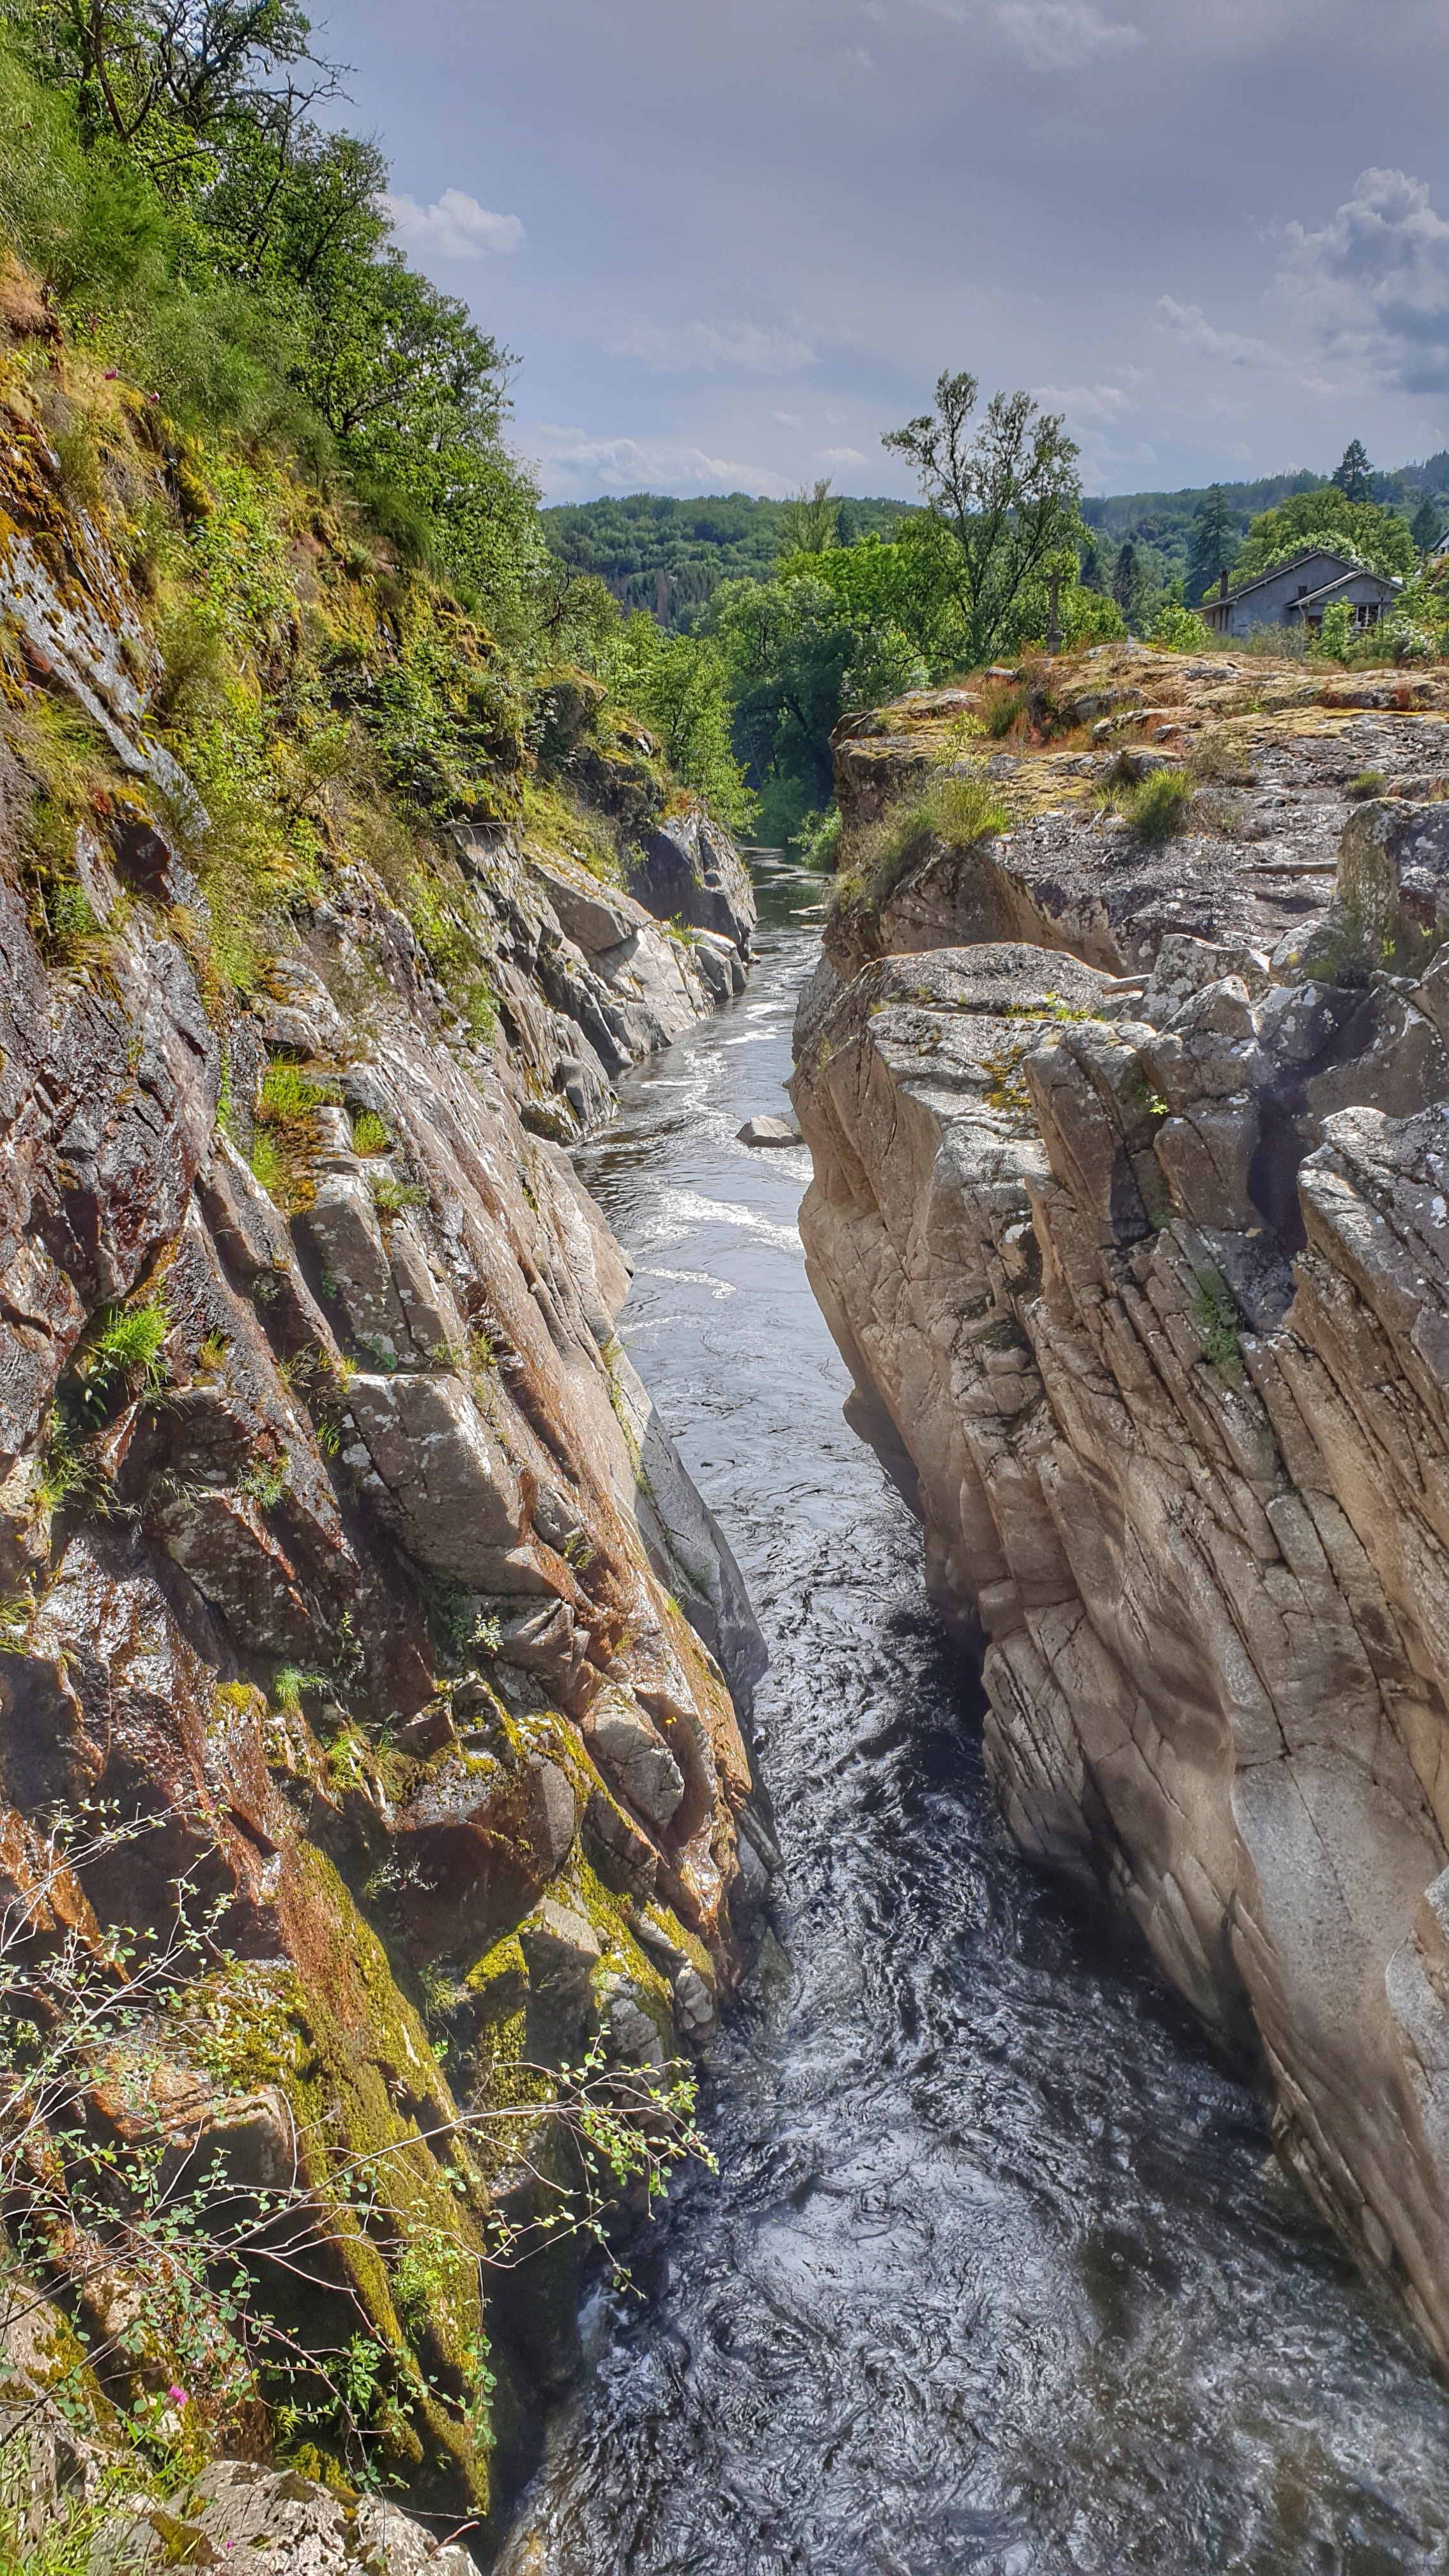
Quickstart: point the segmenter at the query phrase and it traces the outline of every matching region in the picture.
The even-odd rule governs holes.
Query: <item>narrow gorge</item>
[[[535,560],[529,602],[442,576],[405,498],[262,433],[191,429],[83,338],[17,260],[0,271],[0,2242],[0,2576],[158,2576],[167,2566],[296,2568],[307,2576],[1077,2576],[1446,2576],[1449,2325],[1449,947],[1449,687],[1444,668],[1081,642],[847,715],[833,737],[839,820],[745,851],[718,816],[749,813],[717,665],[619,630],[608,594]]]

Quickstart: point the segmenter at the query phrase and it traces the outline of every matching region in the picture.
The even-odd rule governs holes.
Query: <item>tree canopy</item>
[[[1406,579],[1415,569],[1414,541],[1407,522],[1397,514],[1370,501],[1352,501],[1336,483],[1294,497],[1254,518],[1230,574],[1236,585],[1317,544],[1383,573]]]
[[[918,542],[933,546],[960,612],[967,663],[980,664],[1014,640],[1023,600],[1052,568],[1076,573],[1076,543],[1080,531],[1078,453],[1061,415],[1047,413],[1025,392],[995,394],[973,430],[980,383],[970,372],[946,372],[937,381],[934,408],[883,438],[883,444],[911,463],[930,514]]]

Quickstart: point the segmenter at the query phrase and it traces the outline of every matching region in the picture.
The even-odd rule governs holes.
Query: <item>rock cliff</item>
[[[387,2476],[452,2523],[487,2513],[530,2462],[540,2399],[571,2367],[570,2256],[545,2250],[517,2273],[491,2267],[500,2222],[527,2226],[569,2179],[528,2108],[560,2065],[656,2071],[706,2037],[737,1968],[740,1912],[765,1876],[740,1717],[763,1653],[735,1568],[613,1333],[628,1269],[563,1150],[611,1105],[611,1077],[742,985],[754,908],[735,852],[661,773],[655,746],[566,673],[533,719],[538,738],[574,708],[536,789],[473,795],[400,853],[397,794],[375,774],[361,806],[326,785],[407,680],[397,568],[371,563],[366,645],[337,641],[363,578],[310,498],[276,484],[262,532],[138,406],[114,411],[102,492],[80,507],[52,443],[55,361],[6,365],[0,801],[0,1903],[110,1977],[118,1938],[168,1933],[184,1883],[205,1927],[189,2006],[111,2034],[84,2104],[89,2136],[125,2154],[152,2133],[189,2170],[222,2153],[241,2190],[299,2176],[322,2225],[298,2349],[339,2348],[366,2323],[372,2378],[338,2424],[312,2389],[312,2466],[340,2476],[359,2430]],[[265,667],[219,589],[207,614],[231,652],[197,742],[243,705],[274,778],[331,727],[304,797],[247,807],[237,859],[205,873],[227,830],[232,759],[198,782],[164,738],[186,668],[126,554],[143,502],[182,546],[187,527],[267,570]],[[318,2566],[434,2564],[397,2514],[258,2467],[196,2487],[197,2547],[307,2539]],[[28,2366],[28,2384],[163,2411],[177,2365],[119,2252],[58,2261],[61,2307],[107,2365]],[[266,2457],[279,2435],[253,2401],[232,2419],[196,2365],[185,2438]],[[223,971],[265,826],[287,895],[244,974]],[[128,2565],[171,2563],[192,2503],[137,2525]],[[99,1817],[86,1864],[56,1874],[55,1821]]]
[[[1316,2198],[1361,2249],[1394,2272],[1436,2353],[1449,2359],[1449,1509],[1449,980],[1449,680],[1115,649],[903,703],[847,730],[837,761],[854,880],[844,884],[797,1031],[796,1105],[815,1163],[802,1221],[812,1280],[856,1385],[851,1410],[921,1515],[933,1597],[984,1642],[988,1759],[1013,1831],[1030,1853],[1122,1901],[1168,1973],[1217,2032],[1258,2049],[1277,2098],[1277,2136]],[[985,769],[1003,828],[951,839],[949,780]]]

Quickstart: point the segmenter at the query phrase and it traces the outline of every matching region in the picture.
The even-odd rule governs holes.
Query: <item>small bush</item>
[[[1386,794],[1387,782],[1383,772],[1367,768],[1349,781],[1345,793],[1351,801],[1372,801]]]
[[[836,866],[843,819],[837,806],[831,806],[825,812],[805,816],[790,840],[794,855],[802,866],[815,871],[830,873]]]
[[[1230,1376],[1240,1375],[1242,1365],[1236,1304],[1223,1282],[1213,1273],[1199,1273],[1198,1292],[1191,1309],[1192,1319],[1200,1335],[1204,1358]]]
[[[1154,622],[1149,640],[1155,646],[1176,652],[1197,653],[1212,649],[1214,638],[1202,618],[1178,601],[1166,602]]]
[[[1315,657],[1343,661],[1347,659],[1354,639],[1353,613],[1347,601],[1334,601],[1325,609],[1318,632],[1310,648]]]

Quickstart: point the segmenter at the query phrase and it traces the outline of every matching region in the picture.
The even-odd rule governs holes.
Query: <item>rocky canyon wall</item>
[[[815,1162],[802,1222],[812,1280],[856,1385],[851,1410],[921,1515],[932,1596],[984,1642],[988,1760],[1012,1829],[1027,1851],[1126,1905],[1168,1973],[1215,2031],[1260,2050],[1277,2100],[1277,2136],[1323,2208],[1399,2281],[1435,2352],[1449,2358],[1449,1483],[1449,974],[1449,685],[1442,674],[1317,675],[1301,666],[1103,650],[1023,677],[911,700],[846,729],[837,770],[858,881],[843,888],[797,1031],[796,1107]],[[942,781],[983,767],[1006,809],[1005,828],[962,844],[932,826]],[[1140,783],[1165,768],[1184,782],[1178,832],[1154,842]],[[1007,685],[1018,687],[1016,729],[993,751],[987,725]]]
[[[113,2032],[85,2119],[122,2148],[151,2132],[202,2165],[223,2149],[241,2186],[301,2170],[321,2209],[366,2164],[392,2229],[381,2259],[362,2224],[325,2229],[314,2296],[296,2331],[343,2344],[368,2323],[377,2381],[363,2409],[376,2460],[415,2505],[480,2528],[532,2458],[541,2401],[573,2361],[570,2257],[495,2274],[495,2219],[528,2220],[538,2147],[516,2070],[579,2062],[654,2074],[711,2029],[738,1966],[740,1907],[761,1891],[767,1837],[740,1728],[764,1657],[728,1553],[613,1333],[628,1267],[566,1158],[566,1144],[609,1110],[611,1077],[743,985],[753,915],[748,879],[709,819],[660,785],[646,735],[596,727],[600,691],[566,674],[543,704],[566,794],[535,819],[465,813],[439,831],[424,899],[404,902],[397,864],[326,798],[309,810],[306,869],[248,991],[217,972],[232,926],[196,874],[209,826],[200,791],[161,739],[169,683],[117,530],[145,500],[180,527],[176,459],[117,425],[108,510],[67,494],[33,369],[4,376],[9,466],[2,461],[5,747],[0,751],[0,1897],[93,1956],[161,1931],[189,1878],[209,1939],[196,1982],[211,2039],[198,2050],[185,2011],[117,2042]],[[192,2447],[251,2452],[115,2542],[123,2564],[173,2563],[180,2533],[207,2563],[246,2540],[319,2568],[434,2563],[413,2525],[339,2487],[324,2432],[309,2457],[343,2500],[269,2465],[277,2432],[254,2408],[239,2422],[208,2417],[204,2382],[183,2392]],[[160,2342],[136,2346],[136,2287],[122,2259],[62,2264],[66,2326],[110,2356],[105,2395],[51,2342],[9,2353],[8,2406],[65,2382],[45,2421],[36,2514],[105,2458],[106,2405],[156,2403],[177,2373]],[[279,617],[283,679],[355,573],[304,528],[294,538]],[[60,730],[103,762],[68,800],[40,765]],[[56,1875],[56,1816],[103,1820],[87,1866]],[[74,2444],[75,2399],[95,2395],[98,2453]],[[521,2103],[493,2144],[455,2125]],[[220,507],[188,470],[192,521]]]

